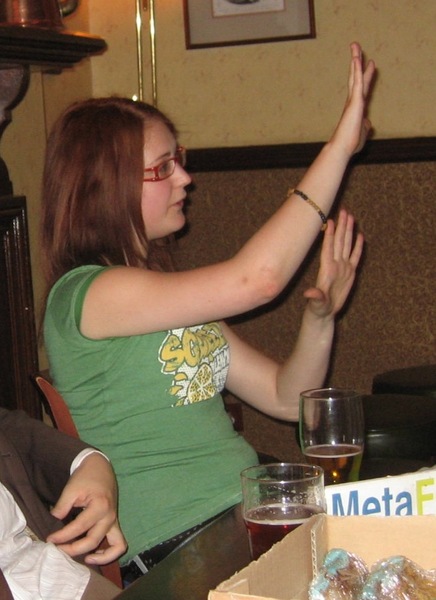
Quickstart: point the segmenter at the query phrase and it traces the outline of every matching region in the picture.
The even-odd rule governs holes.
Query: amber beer
[[[323,508],[315,505],[304,505],[294,504],[286,506],[277,504],[264,506],[253,509],[246,514],[244,519],[248,533],[251,556],[256,560],[259,556],[267,551],[276,543],[283,539],[285,535],[294,530],[307,519],[315,514],[323,512]]]
[[[328,445],[321,445],[306,447],[304,453],[309,463],[322,467],[324,471],[324,481],[326,485],[349,482],[358,480],[359,473],[362,457],[363,446],[347,444],[342,444]]]

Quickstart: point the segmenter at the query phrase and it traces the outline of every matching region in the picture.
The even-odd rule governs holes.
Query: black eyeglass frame
[[[166,159],[157,165],[152,167],[145,168],[143,173],[150,172],[155,175],[151,177],[144,177],[143,182],[156,182],[164,180],[168,178],[175,172],[176,163],[185,168],[186,163],[186,157],[187,151],[184,146],[179,146],[176,150],[176,154],[173,156]],[[159,170],[165,166],[169,163],[173,163],[171,171],[163,176],[160,175]]]

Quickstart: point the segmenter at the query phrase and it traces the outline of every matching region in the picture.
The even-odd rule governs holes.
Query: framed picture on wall
[[[311,38],[315,38],[315,24],[313,0],[183,0],[185,25],[186,49],[192,49],[247,44],[273,42]]]

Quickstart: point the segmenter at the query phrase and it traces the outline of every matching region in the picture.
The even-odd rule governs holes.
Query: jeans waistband
[[[160,543],[150,549],[141,552],[132,558],[128,564],[121,568],[122,577],[127,583],[135,580],[145,574],[165,558],[191,536],[221,516],[225,510],[217,515]]]

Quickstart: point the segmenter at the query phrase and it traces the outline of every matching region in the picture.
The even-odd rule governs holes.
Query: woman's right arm
[[[122,267],[108,270],[94,280],[86,296],[82,316],[81,329],[83,334],[94,339],[116,336],[133,335],[227,318],[269,302],[283,289],[299,267],[320,230],[321,220],[315,209],[293,193],[275,213],[250,239],[233,258],[218,264],[178,273],[161,273],[139,269]],[[297,187],[313,200],[325,214],[329,213],[350,158],[363,146],[371,124],[366,118],[366,106],[369,89],[376,68],[371,60],[364,69],[361,48],[356,42],[351,47],[351,59],[347,99],[343,113],[331,139],[324,147]]]

